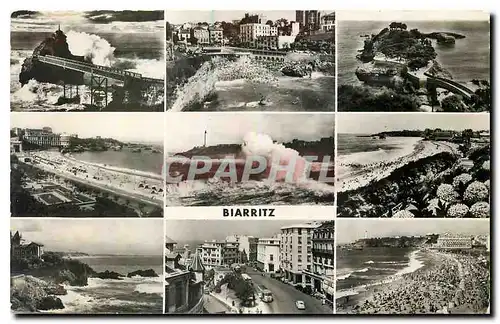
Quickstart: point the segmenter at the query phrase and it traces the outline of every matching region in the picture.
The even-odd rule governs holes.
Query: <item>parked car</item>
[[[299,300],[297,302],[296,300],[296,305],[297,309],[302,310],[306,309],[305,308],[305,303],[303,301]]]

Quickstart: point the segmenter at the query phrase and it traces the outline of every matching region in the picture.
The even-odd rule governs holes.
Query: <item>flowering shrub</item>
[[[486,185],[478,181],[474,181],[473,183],[469,184],[469,185],[465,191],[464,196],[464,200],[470,203],[473,203],[481,201],[485,201],[487,200],[489,195],[488,188]]]
[[[462,173],[454,178],[453,181],[453,186],[456,190],[457,189],[460,187],[460,184],[468,184],[471,180],[472,182],[472,177],[470,174],[466,173]]]
[[[459,195],[454,189],[452,185],[448,184],[441,184],[436,191],[437,197],[446,202],[454,202],[458,199]]]
[[[401,210],[399,211],[393,215],[393,218],[414,218],[414,215],[410,212],[406,210]]]
[[[470,208],[470,212],[473,217],[478,218],[489,218],[490,216],[490,207],[489,203],[485,202],[477,202]]]
[[[486,180],[484,183],[485,186],[489,189],[490,189],[490,180]]]
[[[482,169],[487,170],[485,171],[490,171],[490,160],[486,160],[488,161],[484,161],[482,165]]]
[[[469,208],[467,205],[463,204],[456,204],[451,206],[450,206],[447,212],[447,216],[450,217],[457,218],[461,218],[466,217],[467,213],[469,212]]]

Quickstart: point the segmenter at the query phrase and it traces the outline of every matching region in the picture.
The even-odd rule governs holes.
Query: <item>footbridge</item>
[[[455,81],[448,79],[434,76],[430,75],[427,72],[423,74],[427,77],[427,82],[428,86],[432,86],[442,88],[454,93],[470,99],[474,93],[474,91],[463,85]]]
[[[204,55],[213,56],[238,56],[236,57],[245,56],[249,56],[254,59],[261,61],[284,61],[287,54],[287,52],[274,50],[256,49],[225,46],[223,47],[203,47],[203,51]]]
[[[83,73],[90,75],[91,105],[95,105],[105,107],[108,105],[108,80],[112,80],[121,83],[124,89],[128,94],[129,100],[133,101],[135,100],[139,101],[143,97],[145,92],[149,92],[153,91],[157,93],[163,93],[164,85],[164,80],[144,77],[141,74],[120,69],[83,62],[49,55],[43,56],[33,56],[33,59],[41,63]],[[68,84],[64,84],[64,97],[67,98],[67,90],[69,90],[69,96],[72,97],[72,85]],[[76,86],[76,95],[78,95],[78,86]]]

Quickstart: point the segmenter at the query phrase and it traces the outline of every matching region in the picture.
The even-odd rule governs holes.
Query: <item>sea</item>
[[[92,278],[88,278],[88,286],[82,287],[66,286],[67,295],[58,296],[66,307],[61,310],[55,310],[50,312],[65,313],[92,314],[101,314],[105,313],[112,314],[162,313],[163,307],[163,260],[161,256],[86,256],[77,258],[90,266],[96,271],[101,272],[106,270],[118,272],[126,276],[131,271],[152,269],[160,276],[152,278],[136,277],[119,280]]]
[[[434,41],[434,46],[437,53],[437,60],[441,66],[450,72],[455,80],[466,85],[473,79],[479,79],[490,80],[490,25],[488,21],[407,21],[408,29],[416,28],[423,32],[452,32],[464,35],[465,39],[457,39],[455,45],[451,47],[438,45]],[[355,58],[359,50],[363,48],[364,38],[359,36],[377,34],[391,23],[390,21],[340,21],[338,25],[338,85],[361,84],[354,73],[361,62]]]
[[[414,150],[415,146],[421,138],[415,137],[387,137],[383,139],[372,137],[367,134],[348,134],[342,133],[337,135],[337,162],[336,177],[341,178],[350,172],[355,170],[356,166],[393,160],[411,154]]]
[[[406,273],[411,273],[425,265],[419,258],[419,251],[409,248],[392,248],[378,247],[374,248],[366,247],[362,249],[349,249],[337,248],[337,255],[336,282],[336,298],[357,294],[370,286]]]
[[[93,163],[103,164],[116,167],[143,171],[158,174],[162,174],[163,158],[163,153],[153,153],[149,150],[142,150],[142,152],[133,152],[124,148],[121,151],[113,151],[111,150],[99,152],[91,152],[87,151],[79,153],[72,153],[72,155],[75,159]]]
[[[61,29],[66,35],[70,51],[75,55],[80,55],[91,58],[94,64],[114,67],[142,74],[146,77],[164,79],[165,75],[163,27],[163,21],[143,23],[149,28],[141,27],[141,23],[133,22],[123,22],[111,24],[72,25],[66,24],[61,25]],[[11,103],[11,111],[27,111],[31,109],[44,110],[58,109],[75,110],[84,109],[83,103],[90,103],[89,87],[80,85],[81,104],[67,104],[56,106],[55,104],[63,92],[62,86],[48,83],[41,83],[34,80],[23,86],[19,82],[19,75],[23,61],[32,54],[35,47],[57,30],[58,26],[53,17],[44,17],[37,19],[13,19],[11,34],[10,83]]]
[[[281,72],[277,72],[270,69],[264,68],[247,58],[241,58],[233,62],[217,62],[211,69],[208,62],[198,70],[196,74],[189,79],[187,84],[178,89],[174,98],[167,99],[167,106],[173,111],[192,109],[193,103],[201,103],[203,98],[210,97],[210,101],[201,106],[198,111],[335,111],[335,92],[336,84],[335,77],[314,71],[310,79],[308,76],[302,78],[283,76]]]

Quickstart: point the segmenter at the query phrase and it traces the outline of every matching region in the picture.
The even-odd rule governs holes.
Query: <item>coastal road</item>
[[[296,289],[292,286],[275,279],[271,278],[267,275],[263,276],[261,272],[246,272],[250,276],[255,284],[263,285],[272,292],[274,300],[269,305],[273,313],[284,314],[333,314],[333,310],[326,305],[322,305],[321,301],[310,296]],[[302,310],[297,309],[295,303],[297,300],[301,300],[305,303],[306,309]]]
[[[161,207],[163,207],[163,201],[159,199],[152,200],[141,195],[132,193],[118,188],[109,186],[104,184],[99,184],[95,182],[75,176],[65,172],[57,170],[52,169],[48,167],[44,167],[40,165],[35,164],[25,163],[42,170],[54,174],[59,177],[69,180],[84,184],[100,190],[109,192],[114,194],[150,205]]]

